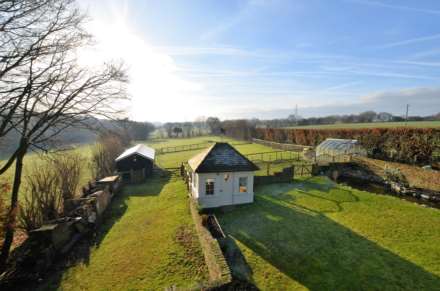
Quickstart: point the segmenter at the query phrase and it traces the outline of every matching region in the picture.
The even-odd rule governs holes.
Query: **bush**
[[[25,190],[24,203],[20,209],[20,216],[21,226],[28,231],[38,228],[46,221],[56,219],[59,217],[62,212],[63,196],[61,187],[59,181],[58,174],[54,168],[51,160],[43,158],[40,162],[36,164],[30,175],[26,177],[26,185]],[[38,170],[44,168],[44,171]]]
[[[114,174],[115,168],[115,160],[124,150],[124,143],[121,138],[117,135],[110,134],[106,134],[99,137],[98,141],[92,153],[91,164],[91,169],[94,176],[97,180],[103,177],[108,176]]]
[[[83,159],[78,153],[63,153],[49,156],[43,156],[34,166],[30,171],[32,173],[26,177],[26,182],[24,202],[20,210],[20,218],[21,226],[28,231],[38,228],[46,221],[56,219],[63,215],[64,211],[64,201],[76,197],[81,171],[81,166]]]
[[[404,186],[408,188],[409,184],[406,178],[400,170],[401,169],[390,167],[385,167],[384,172],[385,176],[385,180],[386,180],[389,182],[394,182]]]
[[[54,158],[51,159],[49,166],[52,166],[57,173],[59,186],[62,193],[63,200],[72,199],[76,197],[81,175],[81,168],[84,162],[84,158],[80,154],[76,153],[65,153],[61,154],[57,154]]]

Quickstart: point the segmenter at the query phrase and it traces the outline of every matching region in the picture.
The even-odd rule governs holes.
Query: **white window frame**
[[[246,176],[242,177],[239,177],[238,181],[238,185],[239,193],[248,193],[248,182],[249,178]],[[241,184],[241,180],[244,180],[245,181],[245,185],[243,186]],[[244,190],[246,191],[242,191],[242,187],[244,187]]]
[[[206,179],[205,184],[205,194],[206,196],[210,196],[215,195],[215,179]],[[211,184],[212,184],[212,193],[210,190],[208,193],[208,185]]]

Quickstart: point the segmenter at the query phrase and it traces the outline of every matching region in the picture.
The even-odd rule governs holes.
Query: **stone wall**
[[[118,194],[120,190],[119,178],[115,178],[114,181],[103,183],[89,183],[85,192],[81,198],[65,201],[64,209],[66,214],[64,218],[46,222],[40,228],[30,231],[28,239],[11,254],[10,266],[0,279],[1,287],[6,286],[24,285],[37,280],[46,272],[57,259],[67,254],[78,241],[86,235],[95,231],[98,226],[103,214],[109,205],[113,196]]]
[[[209,273],[209,285],[211,288],[221,286],[228,284],[232,281],[232,277],[231,272],[224,256],[220,247],[219,241],[214,238],[211,234],[208,229],[204,227],[202,223],[202,219],[197,209],[195,202],[190,199],[190,208],[193,220],[195,224],[196,229],[202,248]]]

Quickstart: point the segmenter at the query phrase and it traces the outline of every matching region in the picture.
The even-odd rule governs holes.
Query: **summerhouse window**
[[[205,186],[205,191],[206,195],[214,195],[214,180],[207,180]]]
[[[239,192],[242,193],[247,193],[247,187],[248,181],[248,177],[240,177],[239,180]]]

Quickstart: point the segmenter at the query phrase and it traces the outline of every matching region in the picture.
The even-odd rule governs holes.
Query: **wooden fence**
[[[156,149],[156,153],[157,155],[169,153],[179,152],[186,151],[190,151],[202,149],[206,148],[209,146],[211,146],[213,142],[209,141],[208,142],[195,144],[182,145],[169,147],[165,147]]]
[[[257,139],[253,138],[252,141],[254,143],[264,145],[272,148],[281,150],[288,151],[302,152],[306,150],[312,149],[312,147],[311,146],[307,146],[294,144],[290,144],[273,142],[265,140]]]
[[[265,152],[248,154],[244,155],[250,160],[254,162],[265,162],[284,161],[298,161],[301,159],[301,155],[299,152],[285,151],[271,151],[269,152]]]
[[[289,183],[293,181],[294,175],[294,166],[290,166],[290,167],[285,168],[280,172],[276,172],[272,175],[259,176],[255,176],[254,179],[255,185],[263,185],[277,183]]]
[[[311,164],[297,164],[293,166],[294,168],[294,176],[297,177],[308,177],[313,175],[313,165]]]
[[[317,164],[322,165],[326,165],[330,163],[347,163],[352,161],[354,156],[356,155],[348,154],[340,154],[336,155],[322,154],[323,155],[315,156],[314,161]]]
[[[192,151],[194,150],[205,149],[217,141],[214,141],[209,140],[203,143],[191,144],[174,146],[168,147],[164,147],[156,149],[156,154],[158,155],[162,154],[178,152],[187,151]],[[251,144],[251,142],[247,142],[245,141],[243,142],[232,142],[231,145],[236,146]]]

